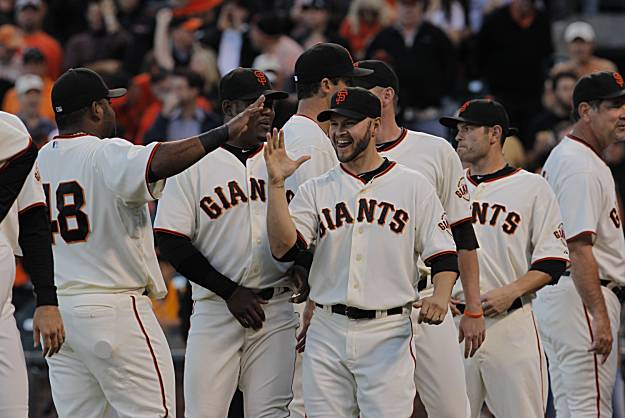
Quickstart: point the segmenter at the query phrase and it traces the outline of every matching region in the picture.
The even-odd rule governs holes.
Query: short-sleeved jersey
[[[570,240],[582,234],[592,234],[594,256],[597,261],[600,279],[609,280],[625,286],[625,243],[622,224],[619,216],[615,185],[610,169],[599,155],[588,145],[580,139],[569,135],[562,140],[551,152],[543,168],[543,175],[556,194],[561,210],[566,238]]]
[[[0,168],[9,160],[27,149],[32,143],[30,136],[27,129],[21,120],[16,116],[9,113],[0,111]]]
[[[134,145],[122,138],[102,139],[89,135],[57,136],[39,151],[38,164],[45,193],[47,194],[52,222],[53,253],[55,262],[55,282],[59,295],[71,295],[87,293],[116,293],[147,290],[152,297],[162,297],[167,293],[154,249],[153,235],[147,202],[159,197],[165,182],[148,183],[149,164],[159,144],[155,143],[146,147]]]
[[[155,229],[189,238],[194,246],[202,253],[216,270],[239,285],[255,289],[272,287],[284,282],[286,271],[291,264],[276,261],[270,250],[266,227],[267,170],[261,148],[255,154],[248,157],[245,165],[232,153],[223,148],[218,148],[190,168],[168,180],[157,211]],[[215,293],[192,282],[193,299],[197,300],[215,297]]]
[[[38,206],[45,206],[46,202],[38,170],[36,163],[27,178],[16,200],[0,225],[0,230],[6,237],[16,256],[23,256],[18,242],[19,236],[19,214],[31,208]]]
[[[470,220],[471,216],[468,192],[460,159],[454,149],[445,139],[424,133],[412,131],[403,128],[400,137],[394,141],[379,145],[377,149],[380,154],[422,174],[434,187],[452,226],[461,222]]]
[[[306,182],[299,188],[289,207],[300,238],[317,246],[309,277],[312,301],[326,305],[343,304],[364,309],[387,309],[403,305],[416,300],[417,257],[422,256],[426,263],[439,255],[456,252],[446,215],[432,185],[421,174],[393,162],[390,166],[367,183],[339,165],[327,173]]]
[[[507,285],[527,273],[532,264],[542,261],[557,260],[569,262],[568,249],[563,235],[560,211],[556,198],[546,181],[538,175],[518,169],[507,175],[477,183],[473,182],[468,171],[466,177],[469,193],[471,197],[473,226],[481,248],[477,249],[480,272],[480,287],[481,293]],[[453,294],[461,294],[461,287],[457,284]]]
[[[304,115],[296,114],[289,119],[283,127],[285,142],[285,148],[290,158],[296,159],[304,155],[310,155],[311,159],[303,164],[297,171],[286,180],[285,184],[287,191],[287,195],[291,198],[293,193],[307,180],[321,175],[327,172],[338,164],[336,153],[329,138],[316,122]]]

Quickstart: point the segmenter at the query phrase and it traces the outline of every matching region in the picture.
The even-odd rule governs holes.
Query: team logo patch
[[[468,188],[464,179],[465,178],[460,178],[458,182],[456,192],[455,190],[455,195],[459,198],[463,199],[467,201],[470,201],[469,195]]]
[[[41,177],[38,165],[36,165],[34,175],[37,182],[39,182],[41,181]]]
[[[441,230],[446,232],[452,235],[451,229],[447,216],[445,212],[444,211],[438,223],[438,226]]]
[[[346,89],[342,89],[338,91],[335,98],[335,102],[337,105],[345,101],[348,95],[348,93]]]
[[[267,82],[267,80],[265,74],[261,71],[256,70],[255,72],[254,70],[254,75],[256,76],[257,80],[260,85],[265,86]]]
[[[614,72],[613,75],[615,81],[620,88],[623,88],[625,84],[625,83],[622,77],[619,72]]]

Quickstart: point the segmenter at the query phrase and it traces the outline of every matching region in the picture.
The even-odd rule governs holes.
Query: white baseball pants
[[[618,355],[617,355],[621,305],[612,291],[604,287],[602,289],[610,320],[613,336],[612,350],[606,363],[602,365],[599,357],[588,351],[592,342],[591,329],[592,318],[583,304],[571,278],[563,275],[557,285],[543,288],[534,302],[534,307],[549,364],[549,369],[555,408],[558,418],[612,418],[612,397],[616,376]]]
[[[393,315],[377,319],[352,320],[344,316],[316,308],[308,331],[303,362],[303,384],[306,415],[310,418],[340,418],[357,417],[363,418],[404,417],[410,416],[415,395],[414,374],[414,345],[412,339],[412,327],[409,314]]]
[[[229,311],[225,302],[220,299],[195,301],[186,351],[184,378],[185,414],[186,418],[223,418],[227,416],[231,399],[237,387],[243,392],[245,416],[257,418],[280,418],[289,416],[288,405],[291,400],[296,339],[294,333],[299,321],[289,300],[290,292],[273,298],[263,307],[266,319],[261,329],[256,331],[242,327]]]
[[[532,310],[531,305],[527,304],[520,308],[496,318],[486,318],[486,339],[473,358],[464,359],[467,388],[471,406],[472,418],[480,418],[484,401],[495,417],[518,418],[544,418],[548,390],[547,367],[542,344]]]
[[[303,353],[296,353],[295,367],[294,371],[293,386],[292,384],[293,399],[289,405],[290,417],[293,418],[305,418],[305,413],[303,391],[302,369]],[[299,326],[296,332],[296,334],[300,332],[302,325],[304,311],[306,304],[306,302],[298,304],[294,304],[294,310],[299,316]]]
[[[165,336],[153,312],[151,302],[147,296],[126,294],[85,294],[74,296],[59,296],[59,306],[66,332],[66,340],[59,353],[47,359],[50,371],[50,380],[53,398],[59,418],[99,418],[105,416],[111,406],[120,418],[175,418],[175,381],[173,361]]]

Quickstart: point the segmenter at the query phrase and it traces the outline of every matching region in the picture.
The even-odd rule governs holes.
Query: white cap
[[[16,80],[15,87],[16,92],[20,95],[32,90],[36,90],[41,91],[43,88],[43,83],[42,79],[38,75],[30,74],[26,74],[21,76]]]
[[[587,42],[591,42],[595,40],[596,36],[593,27],[589,23],[581,21],[577,21],[572,23],[567,26],[564,33],[564,38],[566,42],[571,42],[577,39],[581,39]]]

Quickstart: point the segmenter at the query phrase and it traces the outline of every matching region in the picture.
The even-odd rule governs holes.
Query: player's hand
[[[280,185],[304,163],[311,158],[307,155],[303,156],[296,160],[292,160],[287,154],[284,144],[284,134],[283,130],[278,131],[275,127],[272,132],[267,134],[267,143],[263,150],[270,182],[275,185]]]
[[[485,316],[491,317],[495,317],[505,313],[511,306],[518,295],[511,290],[508,286],[505,286],[493,289],[481,295],[482,308]]]
[[[473,357],[484,341],[486,336],[484,315],[479,318],[474,318],[463,315],[459,323],[459,343],[465,342],[464,353],[464,358]]]
[[[289,302],[298,304],[304,302],[307,300],[310,289],[308,283],[308,276],[309,272],[303,267],[298,265],[293,265],[287,273],[289,277],[288,287],[293,291],[293,295],[291,297]]]
[[[313,316],[315,306],[314,301],[308,300],[305,307],[302,320],[302,326],[300,331],[297,336],[297,343],[296,348],[297,352],[302,353],[305,349],[306,337],[307,331],[310,325],[311,320]]]
[[[455,317],[456,316],[462,315],[462,312],[458,309],[457,304],[461,303],[460,299],[452,298],[451,297],[449,306],[453,316]]]
[[[613,340],[610,322],[606,312],[601,315],[594,315],[592,319],[592,331],[593,341],[589,350],[587,350],[601,356],[601,364],[604,364],[607,360],[612,349]]]
[[[244,328],[251,328],[255,330],[262,328],[262,324],[266,318],[262,306],[263,304],[267,304],[267,301],[263,299],[251,290],[245,287],[239,286],[226,302],[229,310]]]
[[[418,324],[423,322],[429,324],[437,325],[442,323],[449,308],[449,298],[434,294],[433,296],[427,297],[416,302],[412,307],[420,308],[418,319]]]
[[[229,140],[237,138],[247,130],[250,119],[260,113],[264,108],[265,95],[262,95],[244,110],[226,123],[228,130],[228,134]]]
[[[34,348],[38,347],[41,339],[43,342],[42,352],[44,357],[50,357],[59,352],[65,340],[65,332],[62,319],[58,307],[49,305],[44,305],[36,308],[33,318],[33,328]]]

